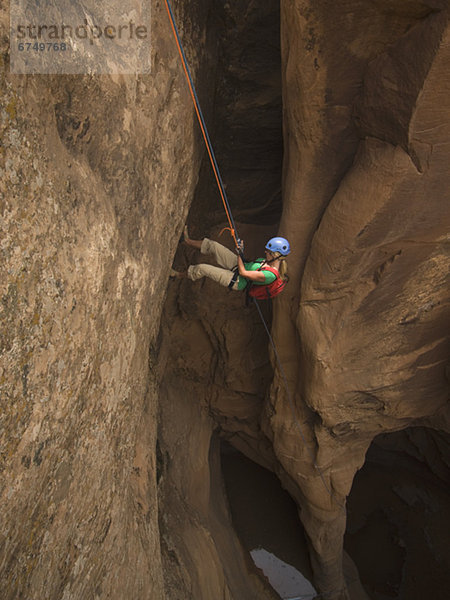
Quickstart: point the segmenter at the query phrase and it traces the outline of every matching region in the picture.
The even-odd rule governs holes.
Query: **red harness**
[[[267,265],[263,265],[257,270],[260,271],[266,270],[273,273],[276,277],[275,281],[269,284],[261,285],[257,285],[251,284],[247,287],[249,296],[260,300],[273,298],[280,294],[284,288],[286,284],[286,282],[282,280],[278,270],[274,268]]]

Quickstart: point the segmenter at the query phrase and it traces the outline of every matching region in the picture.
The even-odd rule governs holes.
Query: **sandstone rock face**
[[[349,493],[355,471],[362,466],[367,447],[375,434],[421,423],[448,430],[448,380],[444,374],[448,357],[448,194],[448,121],[450,91],[444,74],[449,58],[448,6],[444,3],[354,3],[344,8],[327,2],[328,17],[312,3],[284,4],[284,75],[287,142],[286,182],[282,231],[299,242],[294,255],[298,285],[295,297],[281,301],[274,332],[284,356],[293,355],[291,344],[300,343],[301,359],[288,365],[290,381],[295,393],[299,418],[306,422],[312,410],[311,444],[317,448],[316,460],[337,501],[333,501],[312,469],[310,458],[295,430],[285,435],[289,411],[284,393],[276,393],[276,415],[270,418],[267,430],[272,430],[276,455],[309,499],[302,506],[303,519],[316,554],[316,568],[326,597],[347,597],[342,578],[340,550],[346,514],[336,505]],[[289,340],[285,332],[294,328]],[[362,26],[370,21],[370,31]],[[294,59],[301,53],[304,61]]]
[[[215,3],[192,0],[175,8],[204,110],[212,129],[248,255],[259,255],[266,239],[280,230],[292,243],[289,287],[274,304],[272,329],[283,371],[278,366],[257,313],[238,295],[207,281],[167,281],[170,264],[181,270],[201,257],[177,243],[186,218],[195,235],[219,238],[222,216],[163,5],[153,3],[153,71],[147,76],[14,76],[8,72],[8,38],[1,38],[0,269],[0,495],[0,596],[8,600],[107,599],[235,600],[277,597],[243,550],[232,526],[220,472],[220,439],[224,439],[257,463],[273,471],[295,500],[308,536],[315,587],[326,600],[367,599],[351,559],[344,551],[347,495],[372,443],[368,458],[399,450],[420,460],[422,471],[446,482],[449,422],[448,307],[450,89],[448,79],[450,36],[447,0],[282,1],[281,6],[281,66],[284,148],[282,216],[280,197],[280,99],[276,1]],[[426,498],[413,484],[391,484],[405,506],[417,506]],[[358,518],[350,520],[346,549],[350,555],[364,526]],[[399,597],[411,598],[412,578],[396,581]],[[436,522],[432,516],[433,554],[442,553]],[[404,573],[413,573],[420,558],[409,554]],[[428,506],[445,507],[445,494],[438,493]],[[1,9],[2,31],[7,31],[8,13]],[[268,324],[273,315],[262,307]]]
[[[1,441],[0,596],[5,599],[102,598],[164,598],[158,530],[155,465],[157,395],[149,360],[149,348],[154,344],[171,260],[193,192],[199,165],[192,109],[170,37],[170,29],[163,7],[155,7],[152,33],[155,49],[152,75],[139,77],[77,76],[15,76],[8,73],[8,37],[2,33],[1,117],[0,262],[0,349]],[[184,24],[201,34],[205,22],[194,3]],[[2,32],[8,32],[8,13],[2,8]],[[201,58],[191,50],[194,73]]]

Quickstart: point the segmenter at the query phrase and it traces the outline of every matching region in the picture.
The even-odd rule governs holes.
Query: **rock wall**
[[[151,76],[15,76],[8,72],[8,6],[1,7],[1,65],[0,300],[1,493],[0,541],[0,596],[5,599],[108,598],[165,598],[160,552],[155,461],[157,396],[151,362],[171,261],[197,180],[201,154],[192,110],[163,5],[154,5],[152,31],[154,52]],[[206,29],[208,13],[200,2],[185,3],[180,21],[193,42],[188,47],[194,71],[208,64],[197,43]]]
[[[327,493],[295,428],[285,429],[291,415],[284,391],[273,390],[276,414],[269,417],[265,431],[272,434],[275,452],[288,473],[297,481],[306,499],[301,503],[302,521],[309,530],[319,587],[326,598],[347,598],[342,572],[342,537],[345,526],[345,512],[339,508],[350,490],[355,472],[363,465],[366,449],[377,432],[397,430],[412,424],[427,424],[448,431],[448,381],[445,372],[448,355],[448,339],[445,324],[448,320],[448,190],[449,87],[445,72],[449,57],[448,4],[441,2],[418,3],[372,2],[332,3],[284,2],[282,9],[286,150],[284,208],[280,231],[296,242],[291,262],[295,265],[292,294],[280,300],[274,329],[295,395],[296,407],[323,475],[337,502]],[[302,349],[298,361],[294,348]]]
[[[295,416],[258,315],[241,298],[208,282],[168,281],[169,265],[182,269],[200,258],[177,244],[193,198],[188,221],[195,234],[217,237],[222,217],[163,5],[153,3],[153,72],[147,76],[14,76],[8,72],[8,37],[2,32],[0,195],[1,228],[0,333],[1,462],[0,591],[4,599],[165,598],[274,598],[274,593],[249,561],[233,531],[220,474],[218,437],[224,438],[250,458],[275,472],[296,503],[309,538],[315,586],[327,600],[367,598],[350,559],[344,554],[345,501],[371,442],[378,434],[420,425],[448,432],[448,233],[449,87],[446,69],[450,56],[448,5],[444,0],[363,0],[340,3],[284,0],[281,4],[281,38],[284,147],[283,212],[280,222],[279,80],[276,33],[276,2],[225,3],[220,9],[206,0],[191,0],[176,9],[205,113],[212,122],[248,255],[258,255],[265,240],[278,230],[291,240],[290,284],[274,306],[272,329],[292,397]],[[1,8],[2,31],[7,32],[8,12]]]

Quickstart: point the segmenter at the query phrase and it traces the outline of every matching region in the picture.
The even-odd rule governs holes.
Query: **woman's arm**
[[[265,282],[265,277],[264,272],[260,271],[252,271],[246,270],[244,264],[240,255],[238,257],[238,265],[239,275],[244,277],[250,281]]]

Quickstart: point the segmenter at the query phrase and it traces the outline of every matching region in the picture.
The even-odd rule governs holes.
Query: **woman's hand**
[[[236,244],[236,252],[238,255],[239,256],[243,257],[244,253],[244,241],[242,240],[238,240]]]

